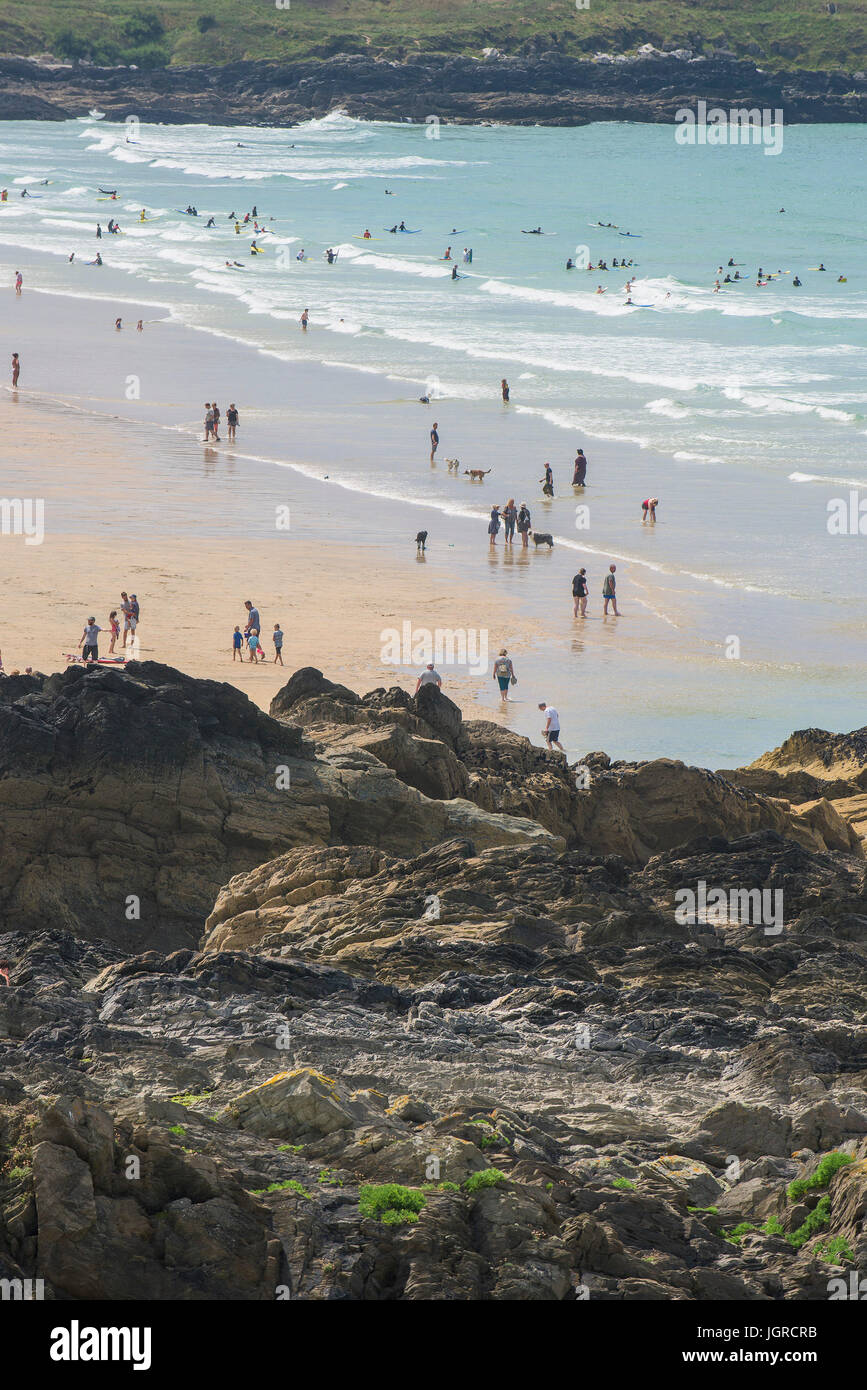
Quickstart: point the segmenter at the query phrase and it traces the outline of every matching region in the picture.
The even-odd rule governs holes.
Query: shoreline
[[[72,491],[62,472],[54,500],[62,499],[60,531],[79,539],[59,571],[87,568],[88,547],[95,554],[94,519],[87,513],[91,479],[102,487],[115,481],[116,466],[106,450],[129,466],[134,453],[140,466],[125,482],[132,503],[114,497],[106,517],[98,516],[95,533],[122,534],[145,569],[174,568],[213,543],[209,558],[219,573],[221,559],[238,548],[257,574],[259,555],[274,545],[274,506],[292,504],[294,572],[329,569],[337,576],[329,595],[310,593],[303,620],[319,625],[319,633],[306,647],[295,646],[285,610],[279,613],[233,569],[232,586],[201,600],[181,639],[186,653],[204,628],[209,640],[207,663],[190,668],[164,648],[147,650],[154,630],[154,591],[144,588],[143,654],[212,679],[229,679],[222,652],[245,596],[285,624],[287,671],[311,663],[362,693],[373,685],[401,683],[411,689],[417,670],[382,669],[379,634],[408,620],[431,628],[489,629],[489,656],[503,645],[516,657],[518,697],[502,715],[490,679],[461,678],[443,670],[445,691],[478,717],[505,720],[510,728],[539,742],[536,695],[562,712],[570,760],[602,746],[616,758],[654,758],[672,745],[671,720],[685,761],[714,767],[745,762],[809,718],[795,664],[788,705],[777,678],[783,668],[764,649],[747,661],[756,685],[740,689],[733,663],[721,660],[720,640],[712,626],[714,586],[634,560],[621,567],[623,619],[602,621],[594,583],[590,622],[577,626],[561,587],[564,555],[560,541],[553,553],[489,551],[480,528],[480,513],[465,508],[438,516],[422,571],[425,585],[413,582],[417,564],[412,538],[437,502],[350,490],[339,474],[322,473],[329,460],[342,460],[358,447],[361,432],[386,435],[392,449],[406,433],[402,409],[418,410],[410,398],[376,406],[393,413],[370,426],[369,405],[377,400],[384,378],[292,357],[290,361],[222,333],[171,319],[141,335],[112,332],[113,316],[154,299],[135,299],[135,287],[121,272],[110,272],[118,294],[92,300],[41,287],[37,295],[29,275],[21,305],[45,354],[42,362],[27,349],[18,407],[62,417],[56,444],[41,453],[37,442],[6,475],[10,495],[24,495],[35,459],[68,455],[78,484]],[[188,418],[207,383],[225,404],[227,368],[232,382],[246,379],[256,395],[248,408],[241,387],[242,442],[236,450],[202,448],[198,426]],[[822,666],[818,650],[809,673],[822,684],[823,722],[830,727],[852,727],[838,665]],[[504,428],[502,413],[472,402],[438,403],[440,417],[484,433]],[[346,647],[342,665],[328,623],[355,610],[345,597],[362,588],[370,601],[351,651]],[[124,354],[139,354],[142,374],[155,393],[158,419],[145,395],[136,417],[122,393]],[[727,591],[725,619],[741,613],[741,630],[734,619],[722,632],[746,630],[752,602],[790,612],[781,598]],[[88,360],[84,380],[109,393],[100,401],[77,399],[69,388],[82,355]],[[509,439],[533,441],[540,422],[516,415],[509,423]],[[253,442],[273,417],[281,422],[273,436],[288,458]],[[38,364],[55,388],[28,397],[28,385]],[[102,475],[86,472],[86,461],[94,452],[94,433],[102,442]],[[170,590],[160,602],[170,645],[175,610]],[[6,603],[3,620],[6,669],[13,654],[5,635],[15,617]],[[134,586],[120,563],[110,592]],[[255,686],[265,709],[280,683]],[[546,598],[548,572],[559,586],[553,611]],[[28,602],[38,608],[49,588],[24,591]],[[22,593],[13,565],[6,575],[8,592]],[[268,582],[278,596],[283,592],[277,563]],[[271,400],[292,395],[275,418]],[[163,385],[182,398],[166,405]],[[74,620],[75,642],[87,613]],[[327,429],[320,429],[322,410],[330,410]],[[248,689],[254,673],[243,673],[241,688]],[[79,312],[58,312],[62,300]],[[70,613],[62,640],[68,650]]]
[[[0,59],[0,120],[62,120],[86,115],[94,104],[114,118],[136,117],[160,124],[292,125],[342,110],[361,120],[423,121],[432,112],[448,122],[575,126],[597,121],[671,122],[679,109],[702,98],[729,105],[783,108],[787,123],[861,122],[867,119],[867,85],[860,71],[785,69],[771,71],[735,54],[694,55],[688,48],[643,55],[609,55],[606,64],[565,54],[555,45],[541,54],[508,55],[496,52],[484,59],[461,55],[415,55],[412,61],[383,61],[366,53],[280,62],[249,60],[221,64],[219,90],[211,84],[214,68],[206,64],[138,71],[127,68],[78,68],[10,56]]]

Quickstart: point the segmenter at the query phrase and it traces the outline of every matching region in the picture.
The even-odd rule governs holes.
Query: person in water
[[[490,547],[496,545],[496,537],[500,528],[500,513],[499,509],[496,505],[491,508],[490,520],[488,527],[488,532],[490,540]]]
[[[531,514],[526,503],[522,503],[519,508],[517,520],[517,529],[521,537],[523,548],[528,548],[528,534],[531,528]]]
[[[399,232],[404,232],[407,230],[405,226],[405,222],[401,221],[398,228]]]
[[[508,403],[510,399],[510,389],[506,378],[501,379],[501,390],[503,402]]]
[[[817,270],[820,271],[824,272],[826,269],[821,261],[820,264]]]
[[[452,268],[451,279],[455,281],[463,277],[459,275],[458,270],[456,265]]]
[[[648,519],[655,524],[656,518],[656,509],[659,499],[655,497],[651,497],[642,501],[643,525]]]
[[[791,282],[793,287],[801,287],[802,283],[798,276],[796,275]]]
[[[585,482],[587,466],[587,461],[583,449],[578,448],[574,464],[572,486],[584,486]]]
[[[568,270],[575,268],[572,258],[568,258],[566,264],[565,269]]]
[[[545,464],[545,473],[544,478],[539,480],[543,485],[543,494],[553,498],[554,493],[553,484],[553,474],[549,463]]]

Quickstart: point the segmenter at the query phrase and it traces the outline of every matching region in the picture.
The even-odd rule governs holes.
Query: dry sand
[[[45,536],[42,544],[27,544],[23,535],[0,535],[0,630],[5,671],[31,666],[46,673],[65,667],[64,653],[75,651],[89,614],[101,625],[100,655],[108,654],[108,611],[119,607],[121,589],[136,593],[141,604],[140,659],[160,661],[197,677],[231,681],[264,709],[294,669],[311,664],[360,693],[378,686],[399,684],[412,692],[419,668],[384,663],[381,633],[409,621],[415,627],[488,630],[491,653],[505,641],[525,649],[535,636],[528,622],[519,627],[500,597],[476,592],[463,580],[448,581],[415,558],[414,546],[402,555],[375,545],[329,546],[294,534],[251,539],[236,534],[220,540],[196,535],[196,506],[208,506],[206,494],[186,507],[174,506],[158,537],[126,525],[149,474],[148,449],[134,429],[53,407],[6,399],[2,413],[7,429],[14,428],[16,463],[6,479],[6,496],[38,496],[45,500]],[[443,669],[444,688],[469,717],[499,717],[499,701],[488,663],[486,675]],[[260,608],[267,665],[232,660],[231,637],[235,623],[244,626],[246,597]],[[270,634],[277,620],[284,630],[284,668],[276,664]]]

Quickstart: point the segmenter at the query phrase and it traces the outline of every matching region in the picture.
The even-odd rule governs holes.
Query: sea
[[[339,112],[291,128],[166,126],[98,119],[0,123],[0,239],[5,259],[40,254],[42,291],[115,303],[119,278],[153,314],[259,357],[237,386],[246,444],[264,467],[291,467],[310,480],[329,478],[328,523],[345,536],[358,521],[404,546],[425,527],[432,557],[449,547],[464,579],[500,588],[543,634],[524,664],[533,677],[512,726],[538,738],[535,693],[558,702],[571,753],[599,747],[620,758],[674,756],[716,767],[747,761],[800,727],[856,728],[864,724],[867,546],[867,202],[862,125],[787,125],[777,146],[679,144],[674,125],[615,122],[560,128],[357,121]],[[555,547],[508,560],[501,535],[492,554],[486,533],[490,506],[525,501]],[[601,579],[615,562],[624,617],[602,621]],[[572,618],[571,577],[580,564],[589,572],[591,603],[587,621]],[[56,389],[85,399],[87,362],[68,362]],[[263,255],[251,254],[252,225],[233,227],[255,204]],[[576,447],[589,459],[585,489],[570,486]],[[119,401],[91,390],[91,409],[118,414]],[[199,407],[174,416],[174,427],[195,434]],[[320,367],[321,395],[299,386],[311,363]],[[428,431],[436,419],[442,443],[433,468],[428,459]],[[641,502],[658,497],[657,524],[644,524]],[[108,288],[91,262],[98,249],[113,277]],[[545,463],[554,471],[555,498],[541,495]],[[146,397],[126,413],[147,424]],[[464,468],[492,470],[475,485]]]

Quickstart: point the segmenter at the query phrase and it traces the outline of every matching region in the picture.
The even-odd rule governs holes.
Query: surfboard
[[[643,234],[635,234],[621,231],[619,234],[624,237],[627,237],[641,239]]]
[[[357,235],[352,239],[356,239],[364,241],[381,241],[381,239],[372,237],[365,237],[362,235]]]
[[[617,230],[618,228],[617,224],[611,224],[610,226],[596,222],[589,222],[587,225],[594,228],[605,230]]]

